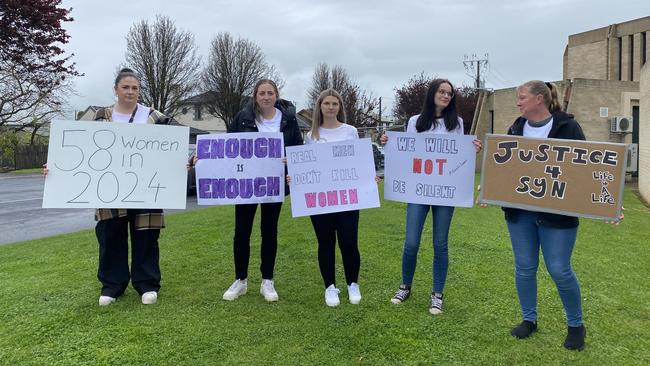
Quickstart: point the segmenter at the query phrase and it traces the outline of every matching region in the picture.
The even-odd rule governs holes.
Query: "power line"
[[[475,83],[475,88],[478,89],[484,88],[485,82],[484,77],[481,73],[481,68],[488,68],[488,55],[486,52],[483,59],[479,59],[476,54],[472,54],[471,57],[465,54],[463,64],[467,72],[467,75],[473,79]]]

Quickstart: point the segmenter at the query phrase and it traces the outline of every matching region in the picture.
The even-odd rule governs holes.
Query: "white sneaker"
[[[337,289],[332,283],[325,291],[325,301],[327,306],[334,307],[338,306],[340,304],[339,295],[339,289]]]
[[[106,306],[111,304],[115,302],[116,300],[115,298],[107,296],[100,296],[98,302],[100,307],[101,306]]]
[[[228,301],[232,301],[243,295],[247,292],[247,279],[241,280],[237,279],[229,288],[223,295],[223,299]]]
[[[148,305],[155,304],[157,301],[157,292],[153,291],[148,291],[150,292],[145,292],[141,297],[142,304]]]
[[[361,300],[361,296],[359,286],[358,284],[353,282],[352,284],[348,286],[348,292],[349,300],[351,304],[359,304]]]
[[[271,280],[263,279],[261,284],[260,291],[260,292],[264,297],[266,301],[271,302],[278,301],[279,297],[275,289],[274,288],[274,282]]]

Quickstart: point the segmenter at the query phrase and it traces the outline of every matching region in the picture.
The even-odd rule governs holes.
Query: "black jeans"
[[[97,276],[102,285],[101,295],[117,298],[124,293],[130,280],[133,286],[140,295],[149,291],[159,291],[161,278],[159,259],[159,246],[158,241],[160,229],[134,230],[135,216],[128,211],[127,217],[114,218],[97,222],[95,230],[99,245],[99,263]],[[128,257],[128,239],[129,231],[131,236],[131,269],[129,274]]]
[[[358,278],[360,267],[360,255],[358,247],[358,232],[359,210],[348,211],[310,216],[318,242],[318,258],[320,270],[326,288],[335,283],[335,250],[337,236],[343,263],[347,285],[358,282]]]
[[[250,240],[254,219],[258,204],[241,204],[235,206],[235,233],[233,243],[233,247],[236,279],[243,279],[248,277],[248,268],[250,252]],[[260,268],[263,279],[273,279],[274,268],[277,249],[277,227],[282,205],[282,201],[277,203],[268,203],[260,204],[261,208],[261,262]]]

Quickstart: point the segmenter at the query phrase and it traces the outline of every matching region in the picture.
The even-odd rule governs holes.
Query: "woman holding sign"
[[[277,85],[272,80],[262,79],[256,83],[253,93],[253,100],[238,113],[228,127],[228,132],[282,132],[285,146],[301,145],[303,141],[295,115],[295,107],[288,101],[280,99]],[[254,219],[258,204],[240,204],[235,206],[235,231],[233,246],[236,279],[223,295],[224,300],[232,301],[247,292],[247,282],[250,251],[250,239]],[[282,202],[260,204],[261,210],[261,263],[260,268],[262,276],[260,292],[267,302],[278,301],[279,297],[274,287],[273,277],[277,247],[277,228]],[[285,186],[285,195],[289,194],[288,186]]]
[[[359,304],[361,297],[358,281],[360,266],[360,255],[358,247],[358,234],[359,210],[354,210],[309,216],[311,220],[318,242],[318,261],[325,288],[325,301],[327,306],[334,307],[340,304],[339,291],[336,286],[335,275],[335,253],[337,236],[343,263],[348,290],[348,296],[351,304]],[[343,101],[339,93],[333,89],[327,89],[321,93],[315,102],[311,130],[307,133],[306,144],[334,142],[360,138],[356,128],[345,123],[346,119]]]
[[[159,246],[158,241],[161,229],[165,227],[163,213],[161,209],[97,209],[95,214],[97,222],[95,231],[99,244],[99,259],[98,278],[102,284],[101,296],[99,298],[99,306],[110,305],[123,294],[130,280],[133,286],[140,295],[143,304],[154,304],[157,300],[161,277],[159,261]],[[131,69],[125,68],[118,73],[113,87],[118,100],[115,105],[97,110],[93,120],[120,123],[147,124],[169,124],[169,118],[157,111],[138,103],[140,87],[140,79]],[[131,237],[131,267],[129,273],[128,258],[128,240],[129,232]]]
[[[430,299],[429,313],[436,315],[441,313],[443,309],[443,292],[448,271],[448,236],[454,210],[454,207],[422,204],[408,203],[406,215],[406,234],[402,257],[402,279],[401,284],[391,300],[392,304],[400,304],[410,298],[412,281],[414,276],[423,227],[428,213],[432,211],[433,229],[433,246],[434,250],[433,265],[433,287]],[[456,103],[453,85],[447,79],[434,79],[429,87],[423,105],[421,114],[409,118],[406,132],[416,133],[449,134],[464,134],[463,121],[457,114]],[[473,141],[477,151],[481,149],[481,143],[478,139]],[[387,135],[382,135],[381,142],[385,144],[388,140]]]
[[[523,322],[511,331],[512,336],[521,339],[528,337],[537,330],[537,285],[536,276],[539,264],[539,252],[541,247],[547,269],[555,283],[567,317],[568,333],[563,346],[572,350],[583,350],[585,342],[586,330],[583,324],[580,287],[571,263],[571,257],[575,244],[579,222],[577,217],[568,216],[504,207],[505,217],[511,240],[515,265],[515,281],[523,318]],[[584,134],[580,126],[573,116],[562,111],[558,100],[556,87],[552,84],[534,80],[519,86],[517,106],[522,114],[508,130],[508,135],[542,138],[585,140]]]

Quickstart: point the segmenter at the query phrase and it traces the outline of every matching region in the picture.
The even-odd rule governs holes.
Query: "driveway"
[[[0,245],[14,242],[41,238],[59,234],[94,228],[94,209],[41,209],[44,181],[43,177],[39,174],[8,174],[0,174]],[[187,208],[189,210],[197,208],[195,197],[188,197]],[[165,210],[171,213],[184,211],[182,210]]]

